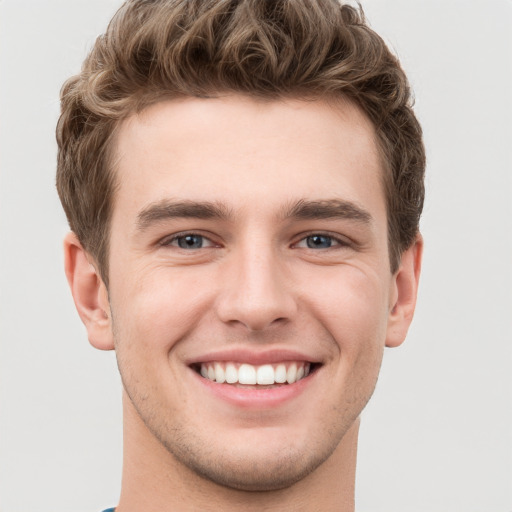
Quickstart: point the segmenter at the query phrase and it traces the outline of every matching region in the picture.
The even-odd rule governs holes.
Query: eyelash
[[[204,249],[219,246],[207,236],[203,234],[195,232],[184,232],[176,234],[171,237],[166,238],[159,242],[159,245],[166,247],[172,246],[183,250]],[[335,244],[328,247],[319,247],[315,248],[311,247],[303,247],[315,250],[322,250],[350,247],[351,243],[344,238],[330,233],[320,232],[311,232],[306,234],[302,234],[300,239],[292,244],[292,248],[297,248],[301,242],[308,243],[307,240],[314,237],[320,237],[328,239]],[[206,247],[190,248],[189,249],[172,244],[174,243],[178,244],[180,239],[184,239],[187,237],[200,237],[202,241],[208,241],[210,245]]]
[[[329,233],[321,232],[311,232],[301,236],[297,243],[292,244],[296,247],[302,242],[307,243],[307,240],[314,237],[318,237],[330,239],[330,241],[335,244],[328,247],[318,248],[306,247],[313,250],[317,250],[324,249],[324,250],[342,248],[351,246],[350,242],[346,239],[340,236]]]
[[[203,241],[207,241],[211,244],[207,247],[199,247],[202,248],[208,248],[217,246],[219,245],[214,242],[207,236],[203,234],[194,232],[185,232],[179,233],[174,235],[170,237],[165,238],[159,242],[159,245],[166,247],[173,246],[179,249],[189,250],[172,244],[174,242],[178,243],[179,239],[184,239],[188,237],[200,237]]]

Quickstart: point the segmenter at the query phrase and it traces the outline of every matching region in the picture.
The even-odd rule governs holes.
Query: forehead
[[[368,203],[385,215],[382,173],[374,129],[371,123],[357,107],[348,102],[307,101],[297,100],[262,101],[240,96],[228,96],[214,99],[191,98],[161,102],[124,121],[118,132],[116,151],[116,169],[118,185],[113,216],[132,213],[155,201],[173,198],[201,201],[216,201],[225,204],[233,211],[244,211],[252,207],[268,211],[299,199],[320,200],[338,198],[361,204]]]

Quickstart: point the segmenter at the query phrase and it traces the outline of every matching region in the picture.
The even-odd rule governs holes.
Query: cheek
[[[309,293],[309,309],[313,314],[316,324],[326,331],[333,348],[332,357],[326,366],[329,382],[334,394],[332,398],[333,409],[339,417],[345,418],[348,424],[358,416],[374,391],[382,359],[386,336],[387,314],[387,290],[381,277],[375,273],[362,272],[360,268],[347,266],[342,269],[338,268],[331,278],[319,281],[315,287],[315,293]]]
[[[351,353],[368,346],[384,344],[385,340],[388,312],[388,289],[382,285],[385,281],[377,273],[364,272],[360,269],[348,265],[317,282],[313,293],[310,289],[308,294],[304,294],[304,299],[337,342],[341,351]]]
[[[139,278],[131,280],[119,280],[115,286],[116,293],[110,297],[115,336],[118,343],[125,345],[133,345],[132,349],[138,352],[149,351],[160,354],[167,353],[171,347],[191,331],[208,308],[208,295],[203,281],[198,277],[177,274],[165,269],[152,269],[145,272],[133,273]],[[148,352],[143,357],[150,357]]]

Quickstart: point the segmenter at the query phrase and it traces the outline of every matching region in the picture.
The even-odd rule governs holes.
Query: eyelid
[[[171,244],[181,238],[188,236],[198,236],[203,238],[203,240],[209,243],[201,248],[221,247],[221,244],[213,240],[214,235],[210,233],[206,234],[204,232],[191,230],[189,231],[182,231],[168,235],[160,239],[157,243],[159,246],[166,247],[170,247],[168,246],[180,248],[176,245]],[[293,248],[298,247],[299,243],[304,242],[308,237],[315,236],[322,236],[331,238],[336,243],[330,248],[345,247],[351,247],[356,243],[345,236],[335,233],[323,231],[311,231],[309,232],[301,233],[296,237],[296,241],[291,244]]]
[[[196,231],[182,231],[171,235],[167,235],[158,241],[158,245],[164,247],[175,247],[181,249],[179,246],[171,244],[181,238],[188,236],[194,236],[201,237],[203,240],[208,242],[208,245],[201,247],[201,249],[215,247],[219,247],[219,244],[212,240],[212,236],[204,235],[206,234]]]
[[[354,244],[350,239],[337,233],[318,231],[313,231],[309,232],[300,234],[297,241],[292,244],[292,247],[299,247],[299,243],[304,242],[308,238],[312,236],[319,236],[331,238],[335,243],[333,246],[323,249],[326,250],[341,247],[352,247]],[[323,250],[321,249],[313,249],[316,250]],[[307,246],[303,248],[308,248]]]

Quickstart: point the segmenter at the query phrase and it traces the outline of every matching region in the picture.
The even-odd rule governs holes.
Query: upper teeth
[[[278,383],[286,383],[291,384],[303,378],[309,374],[310,368],[310,363],[303,362],[281,363],[273,365],[268,364],[257,366],[246,364],[213,362],[211,363],[201,363],[200,372],[203,377],[216,382],[232,384],[236,383],[252,385],[272,385]]]

